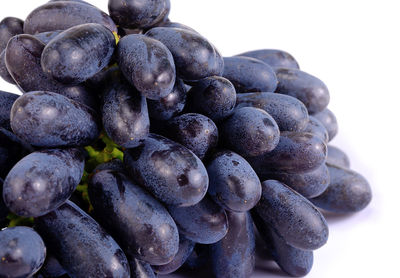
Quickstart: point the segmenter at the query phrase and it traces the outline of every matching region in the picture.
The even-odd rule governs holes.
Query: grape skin
[[[11,130],[10,121],[10,114],[12,106],[15,101],[15,100],[20,96],[12,93],[6,92],[0,90],[0,104],[1,102],[0,111],[0,127],[9,130]]]
[[[275,68],[288,68],[299,69],[299,65],[298,63],[292,55],[287,52],[281,50],[273,49],[260,49],[262,50],[247,51],[249,52],[242,53],[237,55],[237,56],[241,56],[253,58],[260,60],[272,67]]]

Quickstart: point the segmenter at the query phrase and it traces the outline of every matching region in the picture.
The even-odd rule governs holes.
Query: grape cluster
[[[192,28],[169,20],[170,0],[109,0],[109,15],[83,0],[52,0],[31,12],[25,21],[10,17],[0,21],[0,76],[21,90],[22,96],[0,91],[0,229],[0,277],[75,278],[127,277],[149,278],[184,270],[187,277],[202,269],[206,277],[229,278],[251,277],[257,253],[262,260],[273,259],[290,276],[305,276],[312,268],[314,251],[328,241],[328,225],[322,213],[355,213],[366,207],[371,200],[371,187],[361,175],[349,169],[349,159],[343,151],[329,144],[338,132],[336,117],[327,107],[331,97],[326,85],[316,77],[300,70],[297,62],[288,52],[267,49],[248,52],[232,57],[223,57],[213,44]]]

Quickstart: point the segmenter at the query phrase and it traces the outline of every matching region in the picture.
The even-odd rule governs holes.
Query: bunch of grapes
[[[129,277],[152,277],[184,270],[188,276],[202,270],[206,277],[229,278],[251,277],[257,252],[263,260],[274,259],[289,276],[304,276],[311,270],[314,250],[324,245],[328,238],[328,227],[322,212],[353,213],[364,209],[371,200],[371,187],[361,175],[349,169],[349,159],[343,151],[328,144],[337,134],[338,128],[335,116],[327,107],[330,97],[328,89],[321,80],[301,70],[294,57],[284,51],[267,49],[247,52],[231,57],[223,57],[213,44],[192,28],[169,20],[170,0],[109,0],[109,15],[81,0],[59,1],[53,0],[33,10],[25,20],[9,17],[0,21],[0,75],[21,90],[22,96],[0,91],[0,229],[0,277],[70,277],[74,278]]]

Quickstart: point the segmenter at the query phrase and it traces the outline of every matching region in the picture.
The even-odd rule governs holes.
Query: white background
[[[322,79],[331,91],[331,109],[336,113],[340,126],[340,133],[332,143],[347,151],[351,157],[352,167],[367,177],[373,189],[374,199],[370,206],[362,212],[348,217],[329,218],[330,236],[328,244],[315,252],[314,268],[307,277],[313,278],[382,277],[400,277],[399,262],[399,241],[400,165],[399,160],[400,130],[400,50],[399,35],[400,21],[398,1],[361,1],[281,0],[277,1],[263,0],[204,0],[200,1],[172,0],[171,19],[191,26],[213,42],[222,53],[227,56],[259,48],[276,48],[286,50],[295,56],[302,69]],[[0,2],[0,17],[14,16],[25,19],[31,9],[46,1],[15,0]],[[0,90],[17,92],[16,88],[0,80]],[[107,0],[87,1],[107,11]],[[271,276],[261,272],[254,277],[285,277],[284,273],[277,272]]]

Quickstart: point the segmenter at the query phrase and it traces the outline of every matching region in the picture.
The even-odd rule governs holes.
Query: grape
[[[89,23],[73,27],[61,33],[50,41],[44,49],[41,58],[41,64],[43,71],[57,80],[63,83],[70,84],[78,84],[93,76],[107,66],[111,59],[115,48],[115,38],[112,32],[102,25],[93,23]],[[93,45],[97,46],[94,49]]]
[[[302,102],[293,97],[281,94],[264,92],[265,93],[245,93],[237,95],[237,108],[246,107],[255,107],[264,110],[274,118],[279,127],[280,131],[301,131],[305,129],[309,120],[308,111]]]
[[[260,235],[266,244],[268,248],[272,254],[273,259],[277,262],[281,269],[291,276],[296,277],[302,277],[308,274],[311,270],[313,263],[313,252],[308,250],[302,250],[291,246],[287,244],[283,238],[278,235],[264,223],[260,217],[254,212],[253,218]]]
[[[146,35],[162,42],[171,52],[174,58],[178,77],[179,77],[185,80],[200,80],[200,79],[215,75],[221,75],[223,71],[223,60],[220,54],[213,45],[200,35],[184,29],[163,27],[156,27],[148,31]]]
[[[29,14],[24,24],[24,33],[29,34],[35,34],[49,31],[60,30],[65,30],[77,25],[88,23],[97,23],[103,25],[113,32],[117,32],[117,27],[110,17],[105,13],[93,6],[86,3],[82,3],[77,1],[55,1],[49,2],[37,8]]]
[[[205,265],[209,263],[209,245],[206,245],[196,244],[193,250],[193,251],[187,259],[183,267],[184,269],[193,270],[197,270],[202,269]]]
[[[97,138],[100,132],[95,113],[89,108],[79,103],[58,94],[47,92],[32,92],[23,95],[16,100],[11,111],[11,126],[16,135],[22,139],[29,142],[34,146],[45,147],[78,146],[85,146],[89,144]]]
[[[117,60],[123,74],[132,85],[146,97],[150,99],[157,100],[165,97],[172,92],[175,82],[175,66],[172,54],[165,45],[154,39],[141,35],[129,35],[122,38],[118,44],[117,53]]]
[[[336,117],[333,113],[333,112],[328,109],[326,109],[321,112],[313,115],[313,116],[323,124],[327,130],[329,135],[329,141],[330,141],[337,135],[338,131],[338,123]]]
[[[4,203],[2,196],[0,196],[0,229],[4,227],[3,226],[5,223],[6,218],[9,212],[5,204]],[[4,191],[3,190],[3,181],[0,177],[0,192]]]
[[[225,144],[238,153],[243,156],[257,156],[273,151],[278,144],[280,135],[280,132],[278,126],[274,119],[265,111],[257,108],[249,107],[237,108],[231,117],[230,117],[221,125],[220,130],[221,136]]]
[[[156,276],[151,266],[148,264],[144,262],[140,261],[136,259],[130,259],[129,262],[131,273],[131,277],[136,278],[156,278]]]
[[[5,50],[2,50],[0,56],[0,76],[7,82],[11,84],[16,84],[14,80],[10,74],[7,68],[5,60]]]
[[[128,262],[125,255],[114,239],[105,232],[97,222],[74,204],[69,201],[62,206],[46,215],[36,219],[35,223],[39,232],[45,240],[46,245],[49,249],[56,257],[67,272],[70,277],[79,278],[96,277],[125,278],[129,278],[130,274]]]
[[[366,179],[356,172],[349,169],[346,169],[335,165],[327,164],[331,178],[330,184],[325,192],[321,195],[311,200],[315,205],[325,210],[335,213],[352,213],[357,212],[363,209],[371,202],[372,194],[370,186]]]
[[[329,135],[327,130],[323,124],[316,118],[312,116],[309,117],[309,122],[307,126],[303,131],[304,132],[310,133],[314,135],[319,137],[327,144],[329,140]]]
[[[190,150],[199,158],[203,160],[209,152],[217,146],[218,142],[218,129],[214,122],[210,119],[200,114],[192,113],[188,113],[174,118],[167,123],[166,131],[167,137],[181,144]]]
[[[12,106],[15,101],[15,100],[20,96],[15,94],[6,92],[0,90],[0,104],[1,102],[0,111],[0,127],[9,130],[11,130],[10,121],[10,114]]]
[[[23,33],[23,28],[24,22],[21,20],[17,18],[13,17],[7,17],[0,21],[0,52],[3,51],[6,47],[9,40],[14,36]]]
[[[174,272],[182,266],[185,262],[192,252],[195,245],[195,243],[189,240],[182,236],[180,236],[179,246],[179,250],[172,261],[169,263],[165,265],[157,266],[153,266],[154,271],[158,274],[164,275],[169,274]]]
[[[63,30],[53,30],[55,31],[51,31],[35,34],[34,36],[43,43],[47,45],[52,39],[59,35],[62,31]]]
[[[188,26],[177,22],[165,21],[163,22],[159,22],[161,23],[157,24],[157,27],[164,27],[175,28],[184,29],[195,33],[199,33],[197,31],[192,28]]]
[[[96,173],[105,170],[110,170],[119,172],[125,174],[126,170],[123,163],[120,159],[114,159],[106,163],[99,164],[93,171],[93,173]]]
[[[40,270],[39,273],[38,278],[40,277],[49,278],[56,278],[64,275],[66,272],[57,259],[51,254],[47,254],[47,256],[43,266]]]
[[[271,152],[255,157],[247,157],[247,159],[257,173],[261,173],[266,169],[275,172],[283,172],[295,174],[299,174],[309,172],[314,170],[321,166],[325,162],[327,154],[327,149],[326,145],[321,138],[309,133],[297,132],[281,132],[280,141],[276,148]]]
[[[188,105],[191,110],[205,115],[215,121],[219,121],[224,119],[232,114],[236,103],[236,91],[232,83],[228,80],[222,77],[216,76],[212,76],[198,81],[189,91],[189,101]]]
[[[328,150],[327,163],[332,165],[339,166],[343,168],[350,168],[350,160],[346,153],[344,152],[340,149],[334,146],[330,145],[328,145]]]
[[[117,25],[127,28],[133,29],[138,28],[148,28],[153,26],[160,22],[169,15],[170,7],[170,0],[108,0],[108,7],[111,17]]]
[[[278,85],[276,91],[277,93],[286,94],[297,98],[304,103],[308,110],[310,114],[314,114],[323,111],[327,106],[329,104],[330,96],[328,89],[324,83],[319,79],[305,72],[301,71],[297,69],[291,69],[281,68],[276,70],[276,74],[278,81]]]
[[[321,195],[326,189],[329,185],[330,181],[329,171],[325,164],[323,164],[315,170],[309,172],[297,174],[293,174],[281,172],[268,172],[268,168],[263,172],[258,173],[263,180],[268,179],[275,179],[285,184],[293,189],[299,193],[303,196],[307,198],[312,198]]]
[[[38,271],[43,264],[46,256],[46,248],[42,239],[32,228],[19,226],[21,227],[8,228],[0,231],[0,277],[13,278],[26,277],[30,277]]]
[[[262,183],[262,196],[260,201],[254,209],[257,213],[269,227],[279,235],[290,245],[297,248],[305,250],[314,250],[319,248],[327,242],[328,236],[328,226],[322,214],[306,199],[296,192],[291,189],[281,182],[273,180],[267,180]]]
[[[96,102],[94,98],[82,85],[74,86],[70,86],[57,82],[45,74],[42,69],[40,63],[42,52],[45,46],[41,41],[30,35],[18,35],[11,39],[7,48],[6,49],[6,62],[8,70],[22,92],[27,92],[40,90],[53,92],[61,94],[67,97],[87,105],[90,107],[94,107]]]
[[[206,193],[208,188],[208,177],[207,172],[203,164],[193,153],[183,146],[161,136],[154,134],[150,134],[147,138],[143,140],[143,144],[135,148],[127,149],[124,153],[124,163],[128,171],[132,178],[142,185],[161,201],[169,205],[182,206],[191,206],[196,204],[202,200]]]
[[[141,140],[145,138],[148,134],[150,125],[146,99],[134,88],[129,85],[122,77],[118,81],[110,82],[103,97],[103,104],[102,108],[103,124],[107,133],[114,142],[126,148],[130,148],[138,146]]]
[[[55,209],[64,203],[72,194],[82,177],[84,165],[84,158],[79,149],[54,149],[38,151],[30,154],[18,162],[11,170],[4,181],[3,192],[3,196],[5,203],[10,210],[18,215],[26,217],[37,217],[45,214]]]
[[[70,1],[77,2],[93,6],[94,5],[90,5],[92,4],[86,2],[82,0],[51,0],[48,2],[63,2]]]
[[[215,243],[222,239],[226,235],[228,228],[228,220],[225,211],[219,206],[212,201],[209,197],[205,197],[202,201],[195,205],[188,207],[183,207],[169,206],[168,209],[171,215],[177,224],[180,233],[184,235],[188,239],[197,243],[206,244],[210,244]]]
[[[224,67],[223,76],[232,82],[236,89],[237,93],[262,92],[272,92],[276,90],[277,84],[277,79],[273,70],[270,66],[257,59],[246,57],[224,57]]]
[[[254,270],[255,262],[255,240],[253,222],[249,213],[243,213],[227,212],[229,225],[228,234],[220,242],[211,245],[211,261],[215,278],[249,278]]]
[[[181,113],[185,107],[186,101],[187,95],[186,97],[187,90],[184,83],[181,79],[177,79],[171,93],[157,101],[148,99],[147,103],[148,103],[149,114],[151,118],[164,121],[168,120]]]
[[[292,55],[286,52],[281,50],[271,49],[261,49],[263,50],[258,50],[246,52],[238,55],[236,56],[241,56],[254,58],[262,61],[270,66],[274,68],[288,68],[299,69],[299,66],[297,62]]]
[[[247,211],[253,208],[258,202],[261,196],[261,184],[259,179],[254,171],[247,161],[236,153],[229,151],[223,151],[214,155],[207,167],[210,180],[209,193],[214,200],[216,202],[224,208],[231,211],[240,212]]]
[[[173,220],[166,209],[148,193],[141,188],[134,184],[123,174],[110,170],[107,170],[96,173],[91,179],[89,189],[89,194],[91,202],[94,208],[95,214],[99,216],[100,221],[122,245],[129,256],[133,256],[138,259],[154,265],[160,265],[169,263],[178,251],[179,239],[178,230]]]

